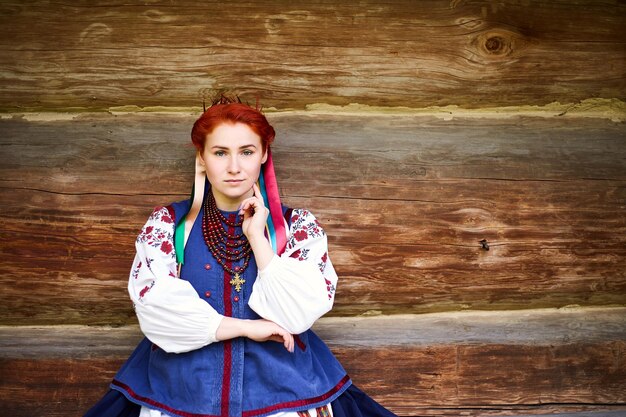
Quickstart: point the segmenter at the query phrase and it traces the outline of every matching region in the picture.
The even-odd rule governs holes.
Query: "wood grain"
[[[202,99],[223,91],[235,91],[251,101],[259,95],[267,107],[300,109],[312,103],[423,107],[453,104],[471,108],[510,105],[544,104],[556,101],[568,104],[592,97],[625,99],[626,5],[619,1],[494,1],[433,0],[416,3],[410,0],[343,2],[275,1],[217,2],[169,1],[161,0],[145,3],[114,1],[94,3],[86,0],[68,3],[36,1],[3,1],[0,7],[0,104],[0,110],[83,109],[105,109],[117,106],[201,106]]]
[[[626,391],[623,382],[626,377],[626,308],[580,308],[559,310],[537,310],[518,312],[472,312],[382,317],[321,319],[315,326],[315,331],[326,341],[358,386],[401,416],[505,415],[625,409]],[[27,327],[0,327],[0,396],[3,400],[3,409],[13,416],[79,416],[105,392],[108,383],[141,337],[138,327],[33,326]]]
[[[442,121],[426,117],[366,117],[290,115],[271,115],[279,136],[274,148],[278,179],[285,204],[312,209],[328,232],[331,258],[341,278],[334,315],[413,313],[467,309],[514,309],[584,305],[622,305],[626,303],[626,220],[623,209],[626,196],[624,124],[597,120],[494,119]],[[0,284],[0,322],[7,324],[122,324],[135,322],[125,288],[135,237],[153,207],[184,198],[190,187],[193,151],[185,145],[193,118],[170,115],[115,115],[90,114],[68,121],[40,122],[17,119],[0,120],[0,195],[4,206],[0,218]],[[490,251],[481,250],[480,239],[488,239]]]

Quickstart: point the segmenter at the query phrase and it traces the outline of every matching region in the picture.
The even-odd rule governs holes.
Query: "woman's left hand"
[[[259,187],[255,184],[253,184],[253,196],[246,199],[241,203],[239,214],[243,214],[244,219],[242,226],[242,230],[245,235],[250,241],[256,238],[264,237],[265,227],[269,213],[269,210],[265,207]]]

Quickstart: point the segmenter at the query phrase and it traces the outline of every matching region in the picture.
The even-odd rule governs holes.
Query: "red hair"
[[[208,135],[219,125],[223,123],[242,123],[248,126],[260,137],[263,150],[265,152],[273,141],[275,136],[275,130],[269,123],[263,114],[258,110],[240,102],[230,102],[222,98],[206,110],[194,124],[191,133],[191,139],[196,149],[202,152]]]

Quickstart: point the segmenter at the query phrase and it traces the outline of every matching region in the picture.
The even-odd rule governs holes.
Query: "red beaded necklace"
[[[224,224],[231,227],[240,227],[243,222],[243,216],[240,216],[239,220],[232,221],[225,217],[217,207],[215,200],[210,189],[204,204],[204,212],[202,220],[202,230],[205,241],[209,250],[218,263],[222,266],[224,270],[234,276],[230,283],[238,293],[245,282],[241,277],[249,263],[251,255],[251,248],[246,236],[242,233],[230,236],[225,229]],[[232,267],[228,266],[228,263],[234,263],[239,261],[244,258],[243,265]]]

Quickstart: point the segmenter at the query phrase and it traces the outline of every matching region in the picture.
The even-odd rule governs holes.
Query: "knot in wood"
[[[512,51],[513,47],[513,41],[511,37],[498,34],[491,34],[486,36],[485,36],[481,43],[483,51],[486,55],[493,56],[501,57],[509,55]]]
[[[501,29],[496,30],[491,30],[481,33],[474,41],[474,46],[480,51],[481,55],[491,58],[503,58],[509,56],[520,49],[525,43],[523,37],[517,33]]]
[[[485,43],[485,49],[489,52],[495,54],[497,54],[503,49],[504,45],[504,40],[502,37],[498,36],[492,36],[487,39]]]

